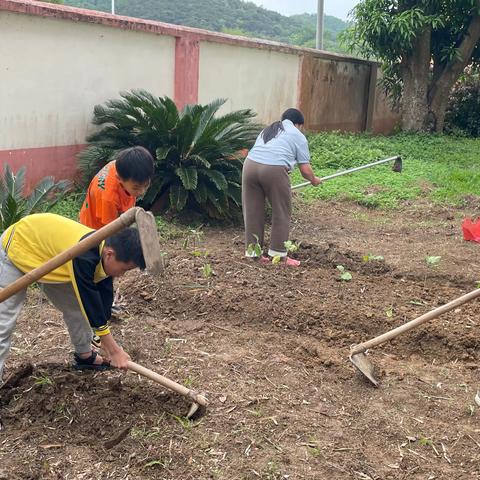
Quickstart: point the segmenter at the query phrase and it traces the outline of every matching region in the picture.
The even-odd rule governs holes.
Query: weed
[[[434,444],[432,440],[426,437],[421,436],[418,441],[419,445],[422,446],[433,446]]]
[[[167,460],[163,460],[159,459],[157,460],[153,460],[149,462],[144,465],[145,468],[148,468],[156,466],[160,466],[164,468],[167,468],[168,463]]]
[[[134,427],[130,431],[130,436],[135,439],[143,439],[156,438],[160,436],[161,434],[161,429],[158,427],[154,427],[151,429],[147,430],[146,426],[144,425],[143,427],[139,428]]]
[[[205,258],[209,256],[210,254],[211,253],[206,250],[194,250],[192,253],[193,256],[196,257],[203,257]]]
[[[214,272],[210,264],[209,263],[205,263],[202,268],[201,270],[204,277],[206,278],[210,278],[214,273]]]
[[[161,216],[157,215],[155,219],[156,224],[159,235],[163,240],[170,240],[175,239],[181,237],[185,235],[186,228],[178,225],[173,222],[168,221]]]
[[[478,153],[480,145],[480,139],[463,138],[454,136],[400,133],[386,137],[378,135],[342,133],[334,132],[323,132],[308,136],[313,167],[317,175],[323,176],[383,158],[401,154],[404,161],[404,167],[401,174],[390,171],[391,165],[379,166],[349,175],[336,178],[335,181],[322,183],[322,188],[311,188],[303,190],[302,195],[305,199],[332,199],[352,201],[372,208],[393,209],[400,207],[407,202],[420,198],[433,202],[460,206],[464,205],[467,197],[477,197],[480,190],[480,172],[478,168]],[[295,171],[291,183],[298,183],[302,180],[300,173]]]
[[[384,257],[383,256],[368,254],[362,257],[362,261],[366,263],[370,261],[384,261]]]
[[[393,307],[389,307],[385,312],[385,313],[388,318],[392,318],[394,313],[393,311]]]
[[[353,278],[350,272],[347,271],[343,265],[337,265],[336,267],[338,271],[339,269],[340,275],[340,280],[345,281],[349,281]]]
[[[201,231],[202,225],[200,227],[194,228],[189,229],[183,241],[182,245],[183,249],[186,249],[189,245],[192,246],[193,250],[195,251],[199,245],[199,244],[202,240],[203,236],[203,232]]]
[[[191,377],[187,377],[184,381],[183,383],[185,387],[190,388],[192,388],[193,384],[193,379]]]
[[[51,212],[77,221],[82,204],[85,197],[85,192],[75,192],[67,195],[58,202],[55,205],[50,211]]]
[[[190,420],[185,417],[178,416],[173,414],[170,414],[172,418],[173,418],[186,430],[190,430],[192,427],[192,423]]]
[[[42,387],[45,386],[54,384],[54,381],[50,378],[47,376],[42,376],[38,377],[34,377],[35,379],[34,385]]]

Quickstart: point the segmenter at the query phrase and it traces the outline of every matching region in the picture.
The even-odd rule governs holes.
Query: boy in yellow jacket
[[[129,356],[117,343],[110,332],[108,325],[113,299],[112,277],[118,277],[135,268],[145,269],[145,263],[137,229],[127,228],[107,239],[98,246],[93,248],[54,270],[40,279],[39,284],[54,306],[62,312],[74,349],[74,366],[79,369],[104,369],[110,366],[126,369]],[[27,216],[8,228],[0,238],[0,288],[4,288],[25,274],[41,265],[58,254],[73,246],[95,230],[74,221],[54,214],[46,213]],[[2,377],[4,365],[10,349],[11,337],[15,328],[17,318],[22,308],[26,294],[26,288],[0,304],[0,381]],[[101,357],[91,344],[94,333],[101,337],[106,359]]]

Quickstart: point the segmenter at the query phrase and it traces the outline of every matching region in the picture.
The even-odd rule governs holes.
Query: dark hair
[[[283,120],[290,120],[293,124],[298,125],[302,125],[305,123],[303,114],[297,109],[293,108],[289,108],[282,114],[281,121],[277,121],[273,123],[264,129],[261,135],[265,143],[267,143],[271,140],[277,136],[280,131],[285,131],[282,123]]]
[[[117,260],[125,263],[132,262],[143,271],[146,266],[141,244],[138,230],[136,228],[130,227],[119,232],[106,239],[105,245],[110,247],[115,251],[115,255]]]
[[[139,146],[135,146],[120,151],[117,156],[115,166],[119,176],[123,181],[132,180],[143,184],[151,179],[154,173],[154,160],[152,155],[146,148]]]

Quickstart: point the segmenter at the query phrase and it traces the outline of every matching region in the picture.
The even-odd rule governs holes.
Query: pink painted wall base
[[[42,178],[46,176],[53,176],[57,180],[77,178],[78,174],[76,155],[87,146],[85,145],[71,145],[67,146],[60,146],[22,149],[8,150],[0,150],[0,163],[3,172],[4,164],[8,164],[15,173],[24,165],[26,168],[26,193],[30,192],[37,182]]]

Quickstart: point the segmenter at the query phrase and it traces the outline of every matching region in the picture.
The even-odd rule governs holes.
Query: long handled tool
[[[406,332],[455,308],[480,296],[480,289],[477,289],[445,304],[407,323],[385,333],[370,340],[355,346],[351,349],[349,357],[354,366],[376,386],[378,386],[378,382],[374,376],[374,366],[367,357],[364,352],[368,349],[377,346],[394,338],[401,334]]]
[[[322,182],[327,180],[355,172],[385,163],[393,161],[394,163],[392,170],[399,173],[402,171],[402,160],[400,156],[394,156],[371,163],[349,169],[330,175],[321,178]],[[298,189],[311,185],[311,182],[305,182],[291,187],[292,191]]]
[[[138,229],[143,253],[147,269],[152,273],[158,274],[164,270],[164,260],[160,248],[157,231],[153,215],[139,207],[133,207],[121,215],[114,221],[96,231],[76,244],[20,278],[0,291],[0,303],[70,260],[98,245],[107,238],[136,222]],[[149,378],[178,393],[188,396],[193,399],[195,403],[188,414],[191,418],[197,412],[202,413],[201,407],[206,407],[207,401],[204,397],[160,375],[130,361],[129,368]]]
[[[69,261],[92,248],[98,245],[107,238],[136,222],[138,229],[143,252],[147,268],[151,273],[158,274],[162,272],[164,267],[163,258],[160,248],[154,217],[150,212],[145,212],[141,207],[133,207],[119,216],[116,220],[101,228],[82,240],[72,247],[59,254],[42,265],[24,275],[17,280],[0,291],[0,303]]]
[[[186,416],[186,418],[194,420],[202,416],[206,413],[206,409],[208,405],[208,402],[205,396],[190,389],[167,378],[132,361],[128,361],[128,369],[137,373],[179,394],[190,398],[193,402]]]

